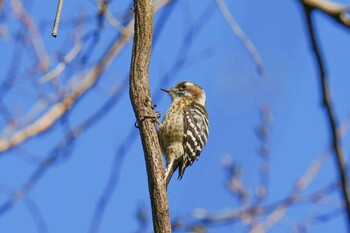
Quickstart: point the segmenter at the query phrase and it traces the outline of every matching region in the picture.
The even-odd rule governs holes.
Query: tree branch
[[[158,137],[157,130],[154,121],[148,116],[155,116],[150,94],[149,75],[149,68],[152,42],[153,24],[153,7],[152,0],[135,0],[135,15],[134,38],[132,54],[132,58],[130,72],[130,97],[133,108],[138,124],[142,141],[145,159],[148,178],[148,183],[152,209],[154,232],[171,232],[167,194],[164,179],[164,173],[162,157]]]
[[[317,9],[321,11],[331,17],[337,22],[343,26],[347,28],[350,28],[350,18],[346,16],[348,12],[350,7],[343,4],[327,1],[329,0],[302,0],[302,4],[306,7],[311,10],[313,9]]]
[[[46,113],[31,124],[21,129],[9,136],[0,137],[0,154],[5,152],[16,146],[37,135],[44,132],[53,126],[86,92],[90,90],[93,85],[97,82],[103,72],[114,58],[116,57],[132,36],[133,22],[131,20],[120,36],[116,38],[98,63],[90,69],[86,75],[82,72],[78,73],[76,79],[68,84],[66,88],[68,90],[74,89],[59,102],[50,107]],[[72,83],[76,85],[74,86],[68,85]],[[80,77],[84,75],[84,78]]]
[[[314,54],[318,67],[320,83],[321,83],[321,90],[323,97],[323,104],[326,111],[331,133],[332,141],[332,146],[334,151],[338,169],[341,186],[342,195],[345,203],[345,210],[347,214],[347,221],[349,225],[350,223],[350,204],[349,193],[347,183],[346,168],[345,163],[343,157],[343,152],[340,145],[340,136],[337,132],[337,124],[333,106],[329,95],[329,87],[327,82],[327,78],[326,74],[325,67],[317,41],[314,30],[311,15],[313,8],[308,5],[303,3],[303,6],[307,22],[308,29],[309,35],[313,50]],[[348,228],[350,229],[350,224]]]

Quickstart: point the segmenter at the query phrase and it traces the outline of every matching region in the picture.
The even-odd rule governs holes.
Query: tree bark
[[[155,121],[151,116],[155,116],[152,101],[150,97],[149,72],[149,68],[152,42],[153,24],[153,5],[152,0],[135,0],[135,5],[134,9],[135,15],[135,30],[132,54],[132,58],[130,72],[130,98],[137,121],[139,129],[143,147],[147,173],[149,190],[152,208],[152,214],[154,230],[155,233],[166,233],[171,232],[171,228],[166,188],[164,180],[164,171],[162,158]]]

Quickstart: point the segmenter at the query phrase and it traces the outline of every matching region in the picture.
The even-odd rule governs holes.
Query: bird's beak
[[[160,89],[163,91],[169,93],[171,92],[171,90],[163,88]]]

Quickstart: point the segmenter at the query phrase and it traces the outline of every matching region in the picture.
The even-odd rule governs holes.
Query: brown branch
[[[162,156],[160,148],[155,121],[148,117],[155,115],[150,95],[149,74],[149,68],[152,42],[153,24],[153,5],[152,0],[136,0],[134,9],[135,13],[134,41],[133,43],[132,58],[130,72],[130,97],[133,108],[138,124],[142,141],[145,159],[148,178],[148,183],[151,202],[154,232],[159,233],[171,232],[171,228],[166,188],[164,180],[164,173]]]
[[[302,0],[302,2],[303,6],[308,8],[308,10],[318,9],[327,15],[331,17],[337,22],[341,24],[343,26],[347,28],[350,28],[350,18],[346,16],[348,12],[350,7],[346,5],[338,3],[327,1],[329,0]]]
[[[319,77],[321,85],[321,90],[323,97],[323,104],[327,114],[328,122],[330,126],[332,145],[337,165],[343,198],[345,203],[345,210],[347,214],[347,222],[349,225],[350,230],[350,204],[349,193],[347,183],[347,175],[346,168],[340,143],[340,136],[337,132],[337,125],[335,113],[330,97],[329,88],[327,81],[327,77],[325,69],[325,65],[323,61],[314,30],[313,25],[311,14],[313,8],[311,8],[307,5],[303,3],[303,6],[306,18],[309,35],[313,50],[313,54],[316,60],[318,68],[319,73]]]

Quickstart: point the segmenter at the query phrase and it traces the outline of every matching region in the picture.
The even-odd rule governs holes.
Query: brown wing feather
[[[184,138],[183,143],[184,141],[184,155],[183,160],[179,168],[179,179],[181,179],[187,166],[192,165],[193,162],[198,159],[199,156],[207,141],[208,135],[208,126],[209,128],[208,115],[206,109],[201,105],[197,103],[193,102],[193,103],[186,107],[184,111]]]

